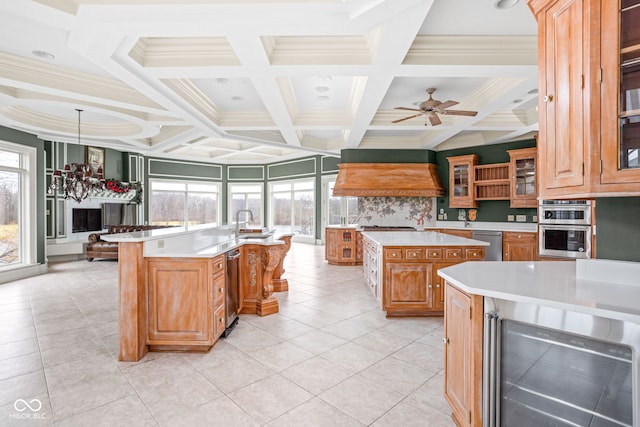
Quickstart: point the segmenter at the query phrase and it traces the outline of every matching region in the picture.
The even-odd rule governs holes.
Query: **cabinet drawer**
[[[484,249],[474,248],[469,248],[465,249],[465,258],[469,260],[479,260],[484,259]]]
[[[385,259],[395,259],[399,260],[402,259],[402,249],[394,249],[386,248],[385,250],[384,248],[384,253]]]
[[[226,327],[225,320],[225,307],[226,306],[222,305],[215,310],[214,315],[214,322],[213,326],[214,332],[214,339],[219,337],[224,331]]]
[[[537,233],[529,232],[503,232],[503,240],[506,241],[518,242],[527,243],[537,243]]]
[[[225,266],[225,260],[224,255],[222,255],[215,257],[212,261],[212,275],[215,276],[224,272]]]
[[[414,248],[410,249],[405,249],[404,252],[404,258],[407,260],[418,260],[423,258],[423,254],[424,250],[421,248]]]
[[[449,260],[459,260],[463,259],[463,250],[459,248],[455,249],[446,249],[446,259]]]
[[[225,300],[225,275],[220,275],[215,277],[213,281],[213,301],[214,307],[218,307],[224,304]]]
[[[443,253],[443,249],[441,248],[426,248],[426,258],[429,259],[442,259]]]

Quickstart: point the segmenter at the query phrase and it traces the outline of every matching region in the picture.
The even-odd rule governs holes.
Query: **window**
[[[358,198],[354,196],[347,196],[343,197],[333,196],[333,190],[335,183],[335,177],[331,177],[330,180],[324,181],[324,201],[323,205],[325,214],[325,225],[343,225],[356,224],[358,215]]]
[[[153,180],[149,183],[151,188],[150,197],[150,224],[155,225],[188,226],[206,224],[219,225],[220,198],[219,197],[220,187],[219,183],[199,182],[188,182]]]
[[[263,226],[263,188],[262,184],[229,184],[228,209],[228,224],[235,221],[238,210],[250,210],[253,214],[253,220],[252,225]],[[241,216],[240,220],[244,220],[245,216]]]
[[[298,240],[308,240],[313,241],[315,238],[315,211],[314,180],[303,180],[305,181],[282,182],[272,183],[270,187],[270,226],[275,228],[276,232],[282,234],[292,233],[295,236],[303,238]]]
[[[36,152],[34,148],[0,141],[0,271],[35,263],[36,243],[36,211],[35,202],[36,198],[35,175]]]

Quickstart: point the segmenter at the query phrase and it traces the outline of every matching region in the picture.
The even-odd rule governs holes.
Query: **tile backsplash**
[[[401,226],[412,226],[416,227],[431,226],[435,226],[436,222],[434,211],[436,204],[436,197],[358,197],[358,225]]]

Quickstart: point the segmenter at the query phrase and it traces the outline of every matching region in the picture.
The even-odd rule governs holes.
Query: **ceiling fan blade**
[[[437,107],[438,109],[443,110],[450,107],[458,104],[458,102],[456,101],[449,100],[439,104]]]
[[[429,117],[429,123],[431,123],[431,126],[437,126],[443,123],[440,121],[440,117],[435,113],[429,113],[427,117]]]
[[[394,109],[404,110],[413,111],[423,112],[423,110],[411,108],[403,107],[395,107]]]
[[[418,117],[424,114],[424,113],[421,112],[420,114],[417,114],[400,119],[394,120],[390,122],[392,123],[396,123],[411,119],[417,117]]]
[[[441,111],[440,114],[450,115],[469,116],[476,116],[477,112],[476,111],[458,110],[444,110],[446,111]]]
[[[433,113],[429,113],[428,116],[429,121],[433,127],[441,124],[441,121],[437,115],[438,114]]]

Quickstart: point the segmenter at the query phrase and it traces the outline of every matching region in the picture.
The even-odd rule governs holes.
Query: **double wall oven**
[[[539,252],[541,256],[546,256],[566,258],[591,258],[592,221],[590,200],[541,200],[539,206]]]

